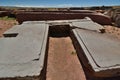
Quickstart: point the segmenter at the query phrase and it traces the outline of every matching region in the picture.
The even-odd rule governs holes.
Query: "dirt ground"
[[[18,24],[19,23],[15,20],[0,20],[0,37],[3,37],[2,33],[9,29],[14,25]]]
[[[79,61],[77,57],[76,52],[72,44],[72,42],[70,38],[69,37],[55,38],[50,37],[49,43],[48,58],[47,73],[47,80],[86,80],[85,77],[83,70]]]
[[[104,25],[106,32],[107,33],[112,36],[117,38],[120,39],[120,28],[118,28],[114,26],[106,25],[105,27]]]

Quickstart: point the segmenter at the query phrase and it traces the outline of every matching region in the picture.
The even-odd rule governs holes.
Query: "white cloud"
[[[20,7],[80,7],[78,5],[68,4],[60,4],[58,5],[15,5],[13,6]]]
[[[61,5],[57,5],[57,7],[71,7],[75,5],[72,4],[59,4]]]
[[[47,7],[43,5],[36,6],[38,5],[15,5],[13,6],[20,7]]]

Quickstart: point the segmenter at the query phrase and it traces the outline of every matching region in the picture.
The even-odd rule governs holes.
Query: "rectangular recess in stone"
[[[15,37],[19,34],[17,33],[12,33],[8,34],[3,34],[4,37]]]
[[[19,33],[19,31],[21,27],[21,25],[16,25],[14,26],[8,30],[3,33],[3,36],[6,37],[16,37]]]

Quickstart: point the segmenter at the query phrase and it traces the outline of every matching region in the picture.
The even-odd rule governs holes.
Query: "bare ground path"
[[[83,70],[79,61],[76,54],[75,55],[75,50],[72,44],[72,42],[70,38],[69,37],[55,38],[50,37],[49,42],[48,60],[47,67],[47,73],[46,77],[47,76],[46,80],[86,80],[84,74]]]

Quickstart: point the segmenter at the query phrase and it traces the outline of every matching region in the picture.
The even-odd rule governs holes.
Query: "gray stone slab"
[[[18,30],[19,33],[18,36],[10,38],[0,38],[0,78],[14,77],[18,77],[35,76],[39,76],[44,66],[44,61],[46,49],[47,40],[48,36],[48,28],[49,28],[47,24],[36,24],[32,25],[33,24],[29,25],[23,25],[25,26],[20,28],[22,29]]]
[[[102,74],[107,70],[110,75],[112,74],[113,76],[120,75],[120,74],[116,74],[119,72],[120,72],[120,48],[119,50],[120,46],[120,42],[119,40],[112,37],[106,34],[101,34],[99,33],[86,30],[78,29],[74,29],[73,32],[79,43],[78,46],[81,46],[83,50],[87,60],[88,60],[88,63],[84,63],[84,64],[88,64],[91,65],[92,69],[96,72],[101,72],[99,71],[103,72]],[[113,70],[112,72],[110,71]]]
[[[19,31],[19,35],[17,36],[22,36],[27,37],[28,36],[29,37],[36,36],[37,39],[37,36],[42,36],[40,35],[44,34],[44,29],[45,29],[47,25],[48,28],[48,25],[46,24],[25,24],[23,25],[22,26],[22,27]]]
[[[9,37],[9,36],[14,37],[15,34],[18,34],[18,32],[21,27],[20,25],[16,25],[14,26],[8,30],[3,33],[4,38],[5,37]],[[12,35],[13,35],[14,36],[12,36]]]
[[[70,20],[57,20],[47,21],[45,22],[51,26],[54,25],[69,25],[70,27],[74,26],[71,24],[74,22],[81,22],[86,21],[90,21],[92,20],[82,19],[74,19]]]
[[[72,22],[71,26],[72,25],[74,27],[86,29],[100,32],[101,29],[103,29],[105,28],[101,25],[92,21],[93,20],[88,20],[82,19],[84,20],[75,21],[77,22]]]
[[[84,18],[86,19],[77,19],[65,20],[49,20],[45,22],[49,24],[50,23],[68,23],[77,22],[90,21],[92,20],[88,19]]]
[[[42,24],[43,22],[43,24],[47,22],[45,21],[25,21],[21,24]]]
[[[44,27],[44,26],[48,25],[43,23],[44,24],[39,24],[35,23],[37,24],[27,24],[17,25],[10,29],[4,32],[3,34],[6,38],[6,35],[8,37],[14,34],[20,34],[17,36],[21,36],[19,35],[24,34],[24,37],[26,32],[27,34],[27,35],[31,33],[31,34],[35,33],[37,33],[39,31],[40,33],[39,28],[41,31]],[[37,34],[35,34],[35,35],[36,35]]]
[[[67,25],[65,24],[71,25],[71,23],[76,22],[84,22],[91,21],[91,19],[89,18],[85,18],[83,19],[79,19],[65,20],[54,20],[40,21],[27,21],[23,22],[23,24],[21,25],[28,24],[44,24],[45,23],[51,25],[51,24],[56,25]]]

